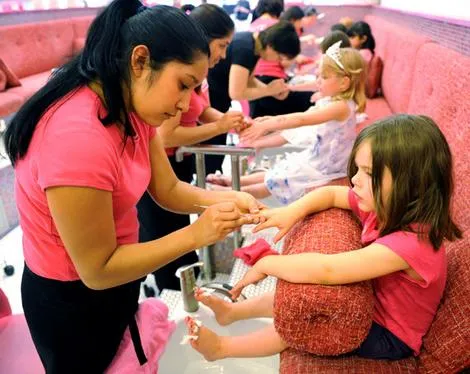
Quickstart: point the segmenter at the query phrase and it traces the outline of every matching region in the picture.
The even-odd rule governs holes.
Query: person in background
[[[348,30],[348,34],[350,41],[352,47],[359,50],[367,64],[370,62],[375,53],[375,46],[376,44],[370,27],[368,23],[362,21],[358,21],[353,24]]]
[[[215,193],[197,188],[178,180],[169,163],[156,129],[165,121],[188,109],[191,93],[206,77],[209,61],[209,46],[201,27],[180,9],[161,5],[149,9],[136,0],[114,0],[92,21],[83,50],[68,63],[56,70],[46,84],[23,105],[12,120],[4,136],[6,151],[15,169],[16,200],[22,229],[25,264],[21,288],[23,308],[31,336],[47,374],[77,373],[102,373],[113,367],[110,373],[122,373],[121,360],[136,368],[130,372],[156,372],[158,359],[172,330],[167,308],[155,297],[138,304],[141,279],[146,275],[194,249],[216,242],[241,225],[257,220],[243,212],[258,213],[260,205],[250,196],[239,192]],[[192,225],[155,240],[138,244],[137,201],[147,189],[156,202],[167,209],[184,213],[203,213]]]
[[[257,5],[253,11],[252,22],[253,23],[259,19],[257,18],[263,17],[267,17],[268,15],[274,18],[279,19],[280,15],[284,10],[284,0],[259,0]],[[262,31],[261,29],[257,31]]]
[[[185,14],[189,15],[195,8],[195,6],[191,4],[186,4],[182,6],[181,5],[181,9],[184,13],[185,11]]]
[[[270,115],[276,115],[302,111],[307,110],[311,105],[310,98],[314,92],[289,92],[285,98],[265,97],[255,100],[249,101],[250,109],[250,117],[255,118]],[[266,84],[278,79],[288,80],[286,69],[295,62],[306,58],[298,54],[295,60],[273,61],[267,61],[261,58],[257,64],[254,73],[257,79]],[[298,35],[300,36],[304,14],[303,10],[298,5],[287,9],[281,16],[282,21],[290,22],[294,27]],[[252,24],[251,30],[256,30],[259,26],[277,22],[277,20],[271,17],[261,18]]]
[[[248,0],[239,0],[236,5],[234,9],[234,11],[237,20],[243,21],[247,20],[251,12],[250,4]]]
[[[232,112],[222,113],[209,105],[207,82],[192,91],[188,111],[183,113],[179,112],[176,116],[163,122],[158,131],[175,175],[182,181],[191,183],[194,171],[194,155],[184,155],[182,161],[177,162],[175,156],[176,149],[180,146],[196,144],[216,136],[225,134],[230,130],[241,129],[244,124],[244,115],[239,112]],[[190,15],[203,29],[209,44],[210,51],[209,68],[213,67],[226,56],[226,51],[233,37],[234,31],[234,23],[227,13],[221,8],[212,4],[203,4],[194,9]],[[190,224],[189,215],[171,212],[159,206],[154,200],[149,192],[145,192],[137,205],[140,226],[139,231],[139,242],[146,242],[163,237]],[[184,255],[153,272],[158,290],[169,289],[180,290],[180,283],[174,272],[180,267],[198,262],[197,252],[193,251]],[[196,267],[196,278],[200,270]]]
[[[351,27],[354,22],[354,20],[350,17],[347,16],[345,17],[340,18],[339,23],[342,24],[348,29]]]
[[[254,100],[262,97],[271,96],[281,99],[287,97],[288,93],[287,85],[283,79],[277,79],[266,84],[252,75],[253,71],[260,57],[269,61],[277,61],[290,60],[296,57],[300,51],[300,43],[294,27],[290,23],[284,22],[279,22],[260,32],[242,32],[236,33],[231,44],[228,46],[226,58],[209,71],[208,77],[210,100],[212,107],[222,112],[226,112],[230,108],[232,100]],[[207,156],[206,161],[206,173],[214,173],[222,167],[223,156]],[[220,135],[205,142],[211,144],[226,144],[226,135]]]
[[[330,31],[340,31],[346,34],[348,33],[348,29],[345,25],[340,23],[336,23],[331,26]]]

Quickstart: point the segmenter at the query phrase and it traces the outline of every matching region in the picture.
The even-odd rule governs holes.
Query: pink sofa
[[[470,58],[442,46],[405,28],[393,24],[376,16],[366,16],[365,20],[370,24],[377,42],[377,51],[384,61],[382,80],[383,97],[369,100],[367,110],[369,119],[365,125],[394,113],[402,112],[428,115],[436,121],[448,140],[454,157],[455,191],[453,202],[453,213],[464,234],[464,240],[446,244],[449,264],[448,282],[443,300],[429,332],[425,337],[421,354],[417,357],[399,361],[367,360],[352,356],[322,357],[306,353],[307,345],[289,349],[281,354],[281,374],[388,373],[400,373],[450,374],[459,372],[470,366],[470,191],[468,187],[470,183],[470,100]],[[288,335],[301,331],[305,334],[310,334],[305,313],[306,305],[299,301],[299,293],[305,301],[310,288],[294,284],[286,285],[281,282],[276,293],[277,316],[290,315],[293,326],[288,326],[290,331],[285,338],[287,341],[298,338]],[[358,230],[356,221],[350,216],[338,217],[337,210],[330,210],[322,215],[322,223],[326,219],[334,230],[328,232],[331,242],[355,241],[350,230]],[[313,220],[302,222],[304,229],[294,230],[293,235],[286,243],[307,243],[325,235],[324,228]],[[321,338],[312,334],[311,339]],[[278,324],[286,322],[274,320]],[[293,250],[287,246],[286,251]]]
[[[46,22],[22,24],[0,27],[0,51],[6,51],[0,57],[4,62],[15,74],[20,80],[22,86],[9,88],[0,93],[0,118],[5,117],[13,113],[47,81],[52,69],[61,65],[66,62],[83,47],[88,28],[94,17],[83,17]]]

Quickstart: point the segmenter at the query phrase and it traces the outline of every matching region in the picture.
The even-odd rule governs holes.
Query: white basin
[[[217,323],[211,310],[205,306],[201,304],[199,310],[194,313],[185,313],[181,304],[177,310],[181,312],[175,314],[176,329],[171,338],[159,362],[159,374],[279,374],[279,355],[262,358],[245,358],[225,359],[213,362],[208,362],[196,351],[192,348],[190,344],[184,345],[180,345],[183,336],[188,334],[184,319],[185,316],[190,315],[194,316],[198,319],[206,326],[220,335],[240,335],[249,333],[257,330],[272,322],[272,319],[264,318],[255,319],[236,322],[228,326],[221,326]]]

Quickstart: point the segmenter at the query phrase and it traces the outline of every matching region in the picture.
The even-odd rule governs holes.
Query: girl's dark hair
[[[206,4],[208,3],[197,6],[191,13],[190,17],[197,21],[204,31],[209,42],[215,39],[225,38],[233,33],[235,28],[234,23],[225,10],[218,6],[213,4]]]
[[[26,154],[37,124],[46,110],[59,100],[70,94],[77,89],[93,81],[98,81],[102,88],[107,114],[101,121],[105,127],[118,122],[123,124],[125,139],[135,134],[129,119],[124,97],[130,96],[130,60],[134,47],[141,45],[147,46],[150,56],[149,67],[154,71],[160,70],[168,63],[174,61],[190,65],[199,56],[209,56],[209,46],[202,30],[199,25],[180,10],[173,7],[161,5],[147,9],[138,0],[114,0],[96,17],[89,29],[84,49],[73,60],[59,68],[52,74],[51,79],[22,106],[11,122],[5,134],[5,144],[8,155],[13,165]]]
[[[305,8],[304,12],[306,17],[319,15],[318,14],[317,9],[312,6],[309,6]]]
[[[330,31],[341,31],[345,33],[346,34],[348,34],[348,28],[344,25],[340,23],[336,23],[331,26]]]
[[[259,1],[253,12],[252,22],[264,14],[268,14],[275,18],[279,18],[281,14],[284,10],[284,0],[259,0]]]
[[[195,8],[195,6],[191,4],[185,4],[181,6],[181,10],[187,14],[190,14]]]
[[[348,36],[351,37],[357,36],[361,37],[366,36],[367,38],[365,42],[361,45],[360,49],[369,49],[373,53],[375,53],[375,49],[376,43],[371,31],[370,25],[367,23],[362,21],[358,21],[353,24],[348,30]]]
[[[294,22],[300,20],[305,17],[305,14],[303,10],[298,6],[293,6],[289,8],[284,12],[283,12],[280,18],[280,20],[282,20],[290,22]]]
[[[320,44],[320,49],[323,55],[324,53],[325,55],[326,50],[331,46],[337,42],[340,41],[342,42],[340,46],[342,48],[347,48],[351,47],[350,41],[348,37],[344,32],[340,31],[334,31],[326,35],[323,40]]]
[[[355,157],[359,146],[365,142],[370,142],[372,162],[372,188],[379,225],[380,237],[396,231],[406,231],[417,232],[419,239],[427,238],[435,250],[440,248],[444,239],[452,241],[463,236],[461,232],[450,216],[450,206],[453,189],[452,157],[449,146],[443,134],[430,117],[400,114],[379,121],[361,131],[356,140],[349,160],[348,175],[350,182],[357,171]],[[387,202],[382,200],[382,180],[385,168],[391,170],[392,186]]]
[[[295,58],[300,52],[300,41],[294,26],[290,22],[280,21],[259,33],[259,39],[264,50],[268,45],[277,52],[286,56],[291,59]]]

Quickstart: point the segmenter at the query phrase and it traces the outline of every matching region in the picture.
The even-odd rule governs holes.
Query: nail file
[[[194,204],[194,206],[205,209],[209,208],[210,207],[206,205]],[[242,217],[250,217],[253,215],[251,214],[241,214]]]

